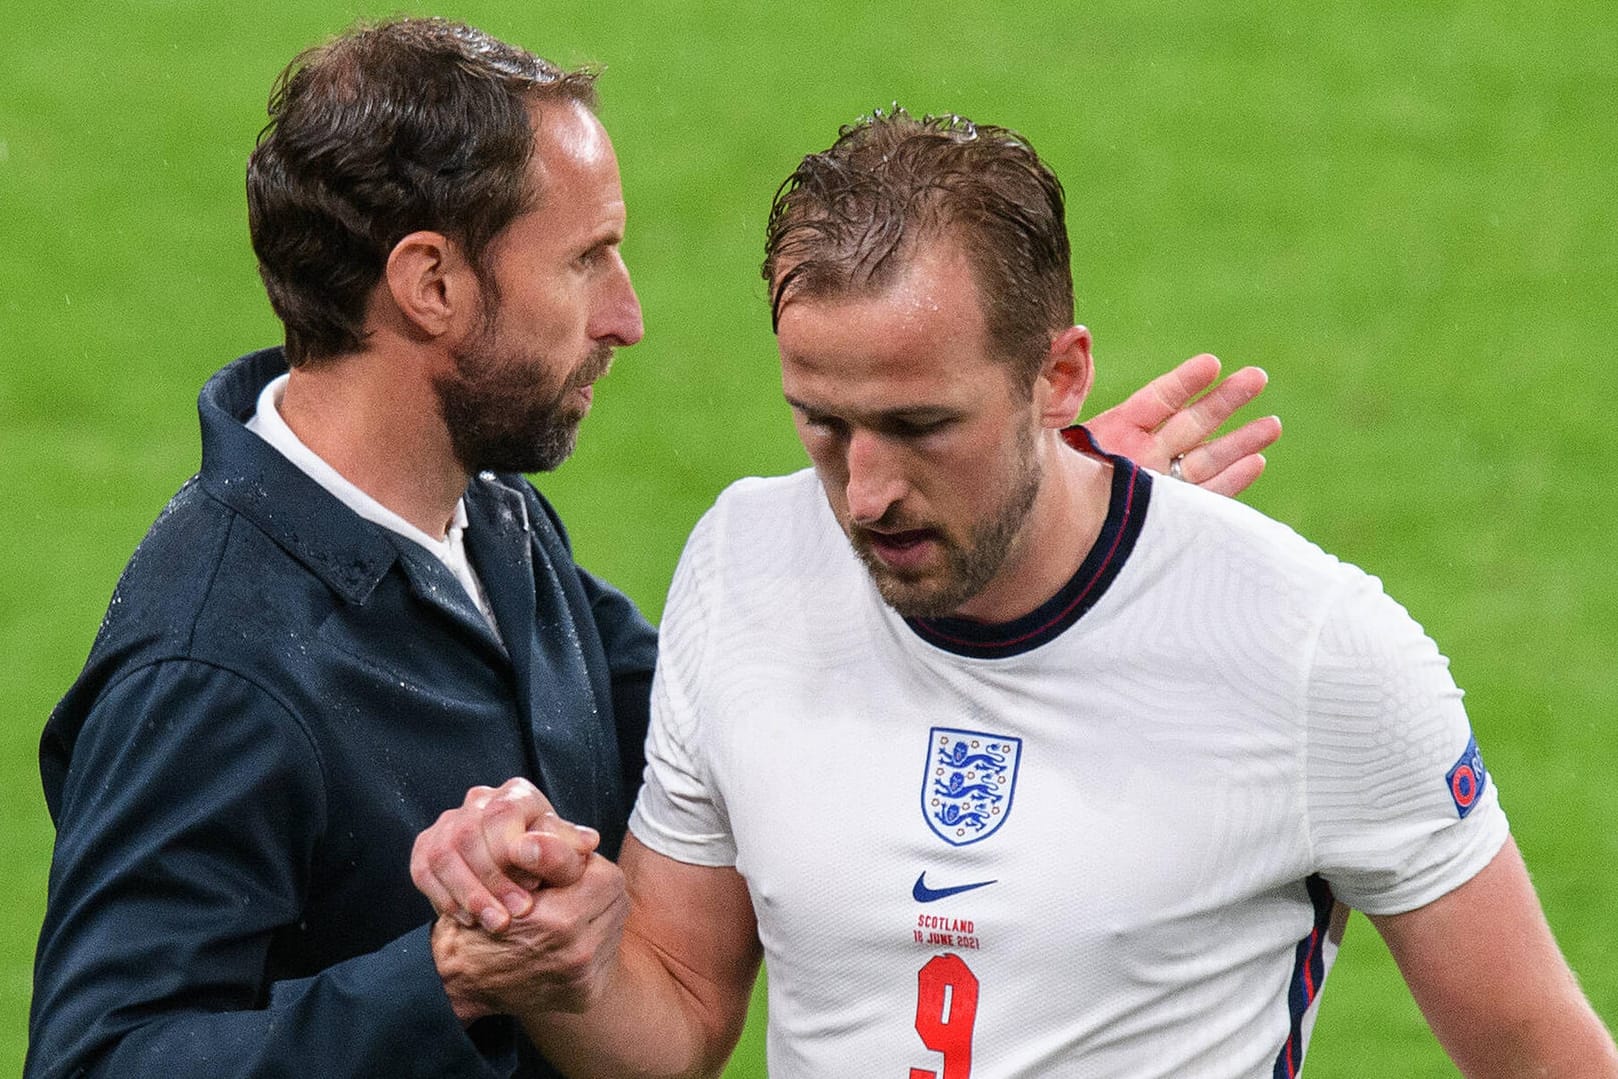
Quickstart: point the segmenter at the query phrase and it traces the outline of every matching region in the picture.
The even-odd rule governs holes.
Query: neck
[[[1008,622],[1032,612],[1060,591],[1078,570],[1099,537],[1110,508],[1112,464],[1069,448],[1058,431],[1048,430],[1041,434],[1041,483],[1033,505],[1002,566],[989,585],[955,612],[956,616],[993,624]]]
[[[469,478],[452,451],[425,366],[411,356],[385,356],[377,349],[292,369],[281,404],[281,416],[299,439],[347,480],[430,536],[443,537]]]

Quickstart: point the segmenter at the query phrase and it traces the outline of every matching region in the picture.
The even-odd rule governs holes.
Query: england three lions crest
[[[922,812],[930,828],[943,840],[957,847],[986,839],[1000,828],[1010,814],[1022,745],[1020,738],[975,731],[934,727],[930,732],[921,798]]]

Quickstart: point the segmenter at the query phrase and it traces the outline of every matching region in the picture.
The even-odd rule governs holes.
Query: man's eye
[[[896,421],[893,426],[893,431],[896,436],[904,438],[917,438],[941,432],[952,422],[948,419],[935,419],[922,421]]]
[[[843,423],[834,417],[805,413],[801,416],[803,424],[818,434],[837,435],[843,431]]]

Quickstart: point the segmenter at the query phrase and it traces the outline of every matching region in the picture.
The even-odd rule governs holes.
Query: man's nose
[[[627,269],[620,257],[617,269],[606,286],[593,320],[591,335],[593,339],[620,346],[628,346],[637,343],[644,335],[641,307]]]
[[[908,487],[903,477],[898,452],[882,438],[872,433],[856,430],[849,437],[846,460],[848,477],[846,492],[849,514],[854,523],[868,526],[878,521],[907,493]]]

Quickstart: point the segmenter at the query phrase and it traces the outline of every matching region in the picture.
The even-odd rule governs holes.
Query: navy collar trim
[[[1104,458],[1114,466],[1107,518],[1096,541],[1074,575],[1052,598],[1030,613],[1006,623],[985,623],[959,618],[905,618],[907,624],[920,638],[945,651],[973,658],[1005,658],[1036,649],[1060,636],[1099,601],[1125,564],[1143,527],[1151,494],[1151,480],[1148,473],[1126,458],[1104,453],[1084,427],[1075,425],[1062,431],[1065,441],[1076,450]]]

